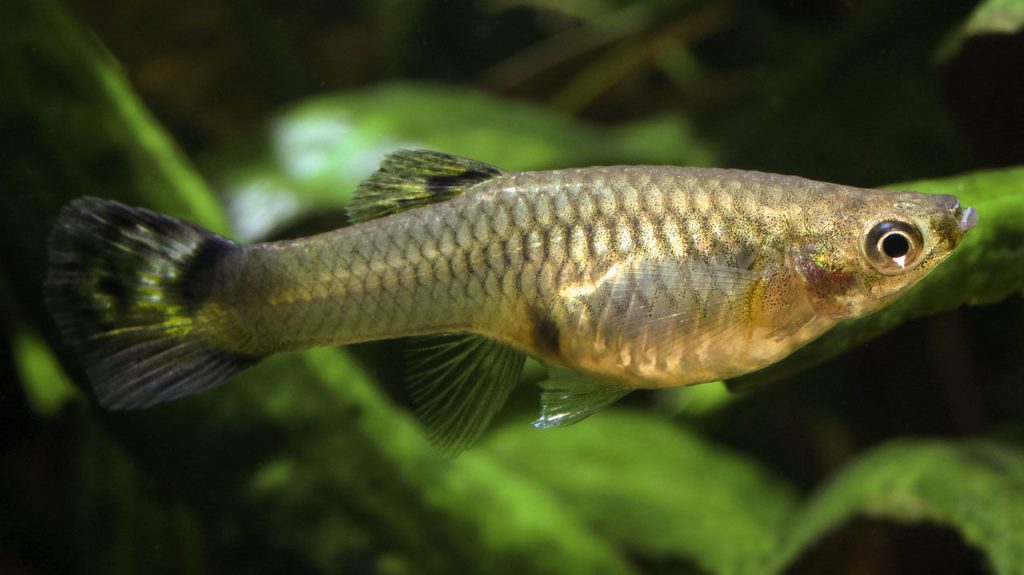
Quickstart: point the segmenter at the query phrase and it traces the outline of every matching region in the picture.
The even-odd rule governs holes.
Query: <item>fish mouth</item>
[[[944,213],[933,220],[932,225],[933,231],[937,233],[941,241],[945,242],[950,250],[955,248],[969,231],[975,227],[978,221],[977,211],[972,207],[962,207],[955,196],[947,195],[942,198]]]
[[[978,215],[976,210],[972,207],[968,207],[964,210],[959,208],[958,205],[957,210],[960,214],[958,222],[958,226],[961,233],[965,233],[975,227],[978,221]]]

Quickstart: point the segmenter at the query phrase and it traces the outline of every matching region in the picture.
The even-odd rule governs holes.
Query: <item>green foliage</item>
[[[648,559],[684,565],[691,562],[712,573],[753,573],[762,571],[775,551],[797,501],[791,489],[748,458],[708,442],[691,431],[643,413],[617,410],[593,417],[585,424],[543,433],[520,425],[506,427],[482,448],[495,455],[508,471],[520,474],[548,488],[607,539]]]
[[[956,528],[968,543],[983,551],[996,572],[1004,574],[1024,573],[1024,540],[1020,537],[1024,524],[1024,457],[1019,450],[991,441],[944,442],[919,440],[899,440],[866,453],[811,498],[797,515],[776,560],[775,570],[781,571],[824,534],[858,515],[908,522],[932,522]]]
[[[974,11],[964,26],[964,33],[969,36],[987,34],[1013,34],[1021,30],[1024,25],[1024,3],[1020,0],[985,0]]]
[[[28,329],[22,329],[16,332],[13,344],[13,355],[16,361],[20,380],[24,382],[24,390],[28,400],[35,412],[45,416],[54,416],[69,402],[76,398],[76,391],[60,368],[49,346],[35,333]]]
[[[115,59],[54,0],[38,2],[6,1],[0,9],[0,17],[6,24],[4,46],[0,54],[0,82],[4,87],[5,100],[0,119],[13,129],[4,150],[11,169],[4,172],[5,189],[16,194],[39,193],[42,186],[52,186],[54,196],[94,194],[119,199],[126,202],[145,203],[158,210],[178,214],[218,231],[226,229],[221,214],[204,181],[190,168],[171,139],[152,118],[128,84]],[[53,173],[37,169],[36,161],[43,156],[55,161]],[[74,194],[61,187],[74,186]]]
[[[951,28],[1010,31],[999,21],[1019,25],[1016,3],[989,0],[972,13],[955,1],[926,19],[921,2],[902,12],[879,0],[811,25],[742,3],[645,3],[637,10],[614,2],[577,2],[557,17],[529,11],[527,2],[510,11],[518,32],[525,12],[541,23],[580,16],[580,26],[551,33],[551,40],[480,73],[493,84],[534,89],[532,105],[472,88],[395,81],[302,101],[221,151],[207,152],[208,186],[138,99],[114,58],[54,0],[13,0],[0,4],[5,36],[0,55],[3,166],[0,170],[0,311],[11,357],[0,406],[12,432],[0,454],[0,570],[16,572],[149,573],[453,573],[744,573],[783,572],[825,544],[822,538],[859,516],[945,525],[982,554],[994,573],[1019,573],[1024,562],[1024,459],[1015,429],[1023,411],[1021,359],[981,349],[974,367],[986,386],[958,395],[931,380],[949,332],[918,339],[923,318],[983,304],[967,313],[960,351],[1021,343],[1020,293],[1024,287],[1024,168],[984,169],[957,133],[928,62]],[[843,326],[789,359],[741,382],[782,380],[729,400],[720,386],[674,391],[669,402],[643,395],[568,429],[535,431],[536,389],[513,393],[507,414],[480,446],[451,461],[431,448],[422,429],[391,395],[387,348],[318,350],[273,357],[215,392],[140,413],[106,413],[66,383],[84,384],[82,370],[54,335],[40,296],[47,228],[60,204],[89,193],[149,207],[252,238],[276,232],[311,214],[336,214],[384,152],[399,147],[436,148],[518,170],[604,163],[729,163],[842,180],[854,173],[868,181],[905,173],[908,179],[970,166],[975,172],[897,186],[956,196],[979,211],[980,222],[950,260],[893,307]],[[360,3],[392,44],[429,52],[418,34],[449,30],[435,21],[406,21],[409,13],[430,16],[429,4],[413,2],[408,11]],[[862,370],[864,341],[892,336],[906,352],[898,365]],[[975,401],[989,421],[973,428],[947,426],[944,418]],[[872,386],[872,376],[894,370],[911,399]],[[558,107],[631,121],[609,126],[553,112]],[[730,59],[757,53],[750,76]],[[412,65],[401,74],[375,71],[360,80],[413,75]],[[343,27],[342,46],[358,45],[360,34]],[[971,440],[942,437],[967,430],[990,436]],[[461,21],[450,45],[473,36]],[[258,15],[238,25],[267,33]],[[911,431],[940,437],[908,441]],[[304,64],[287,59],[271,71]],[[374,66],[395,72],[382,55]],[[542,377],[531,362],[525,379]],[[999,322],[975,316],[988,308]]]

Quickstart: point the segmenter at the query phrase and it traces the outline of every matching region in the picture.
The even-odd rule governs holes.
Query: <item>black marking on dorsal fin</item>
[[[387,156],[382,162],[378,171],[361,183],[347,209],[349,220],[354,223],[366,221],[422,206],[451,199],[477,183],[502,175],[503,171],[486,163],[428,150],[401,150]]]

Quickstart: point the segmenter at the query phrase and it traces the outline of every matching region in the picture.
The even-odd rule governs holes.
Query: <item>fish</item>
[[[62,208],[50,238],[46,300],[61,334],[79,356],[100,405],[115,410],[142,408],[214,388],[263,358],[279,352],[407,337],[406,370],[413,404],[433,444],[454,455],[477,441],[518,381],[528,355],[549,365],[551,376],[541,384],[541,414],[533,425],[544,429],[578,422],[639,388],[668,388],[730,378],[774,364],[842,321],[874,312],[907,291],[950,255],[979,218],[974,208],[962,208],[955,196],[865,189],[761,172],[699,167],[618,166],[515,172],[470,159],[427,150],[401,150],[388,155],[375,173],[359,185],[347,210],[351,225],[312,237],[243,245],[187,222],[139,208],[86,196]]]

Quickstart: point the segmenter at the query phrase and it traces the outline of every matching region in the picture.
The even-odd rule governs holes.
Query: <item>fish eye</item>
[[[893,232],[883,237],[880,241],[880,245],[882,253],[891,258],[895,258],[904,256],[909,252],[910,246],[910,240],[906,235],[900,232]]]
[[[920,230],[913,224],[899,220],[885,220],[874,225],[866,234],[864,246],[864,252],[870,264],[877,270],[885,274],[893,274],[905,271],[913,266],[921,255],[923,240]]]

